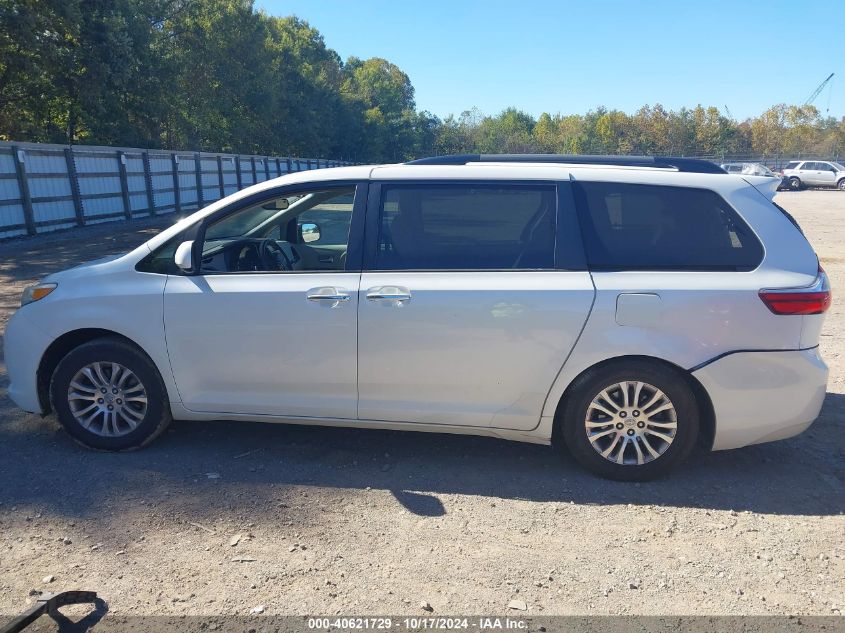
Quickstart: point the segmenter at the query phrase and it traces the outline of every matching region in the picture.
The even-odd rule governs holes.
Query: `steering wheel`
[[[260,258],[264,269],[270,271],[293,271],[293,264],[288,256],[275,240],[270,237],[261,241],[258,247]]]

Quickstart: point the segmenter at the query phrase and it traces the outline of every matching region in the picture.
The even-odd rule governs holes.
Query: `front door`
[[[590,275],[585,269],[568,184],[422,183],[372,185],[367,218],[367,263],[362,274],[359,298],[359,418],[371,420],[531,430],[538,424],[548,391],[571,350],[588,316],[594,292]],[[559,195],[567,216],[558,223],[557,212]]]
[[[169,276],[165,290],[164,307],[167,346],[180,397],[186,409],[202,412],[355,419],[357,402],[356,329],[359,271],[361,265],[346,255],[353,219],[366,197],[366,185],[346,184],[280,191],[236,206],[211,220],[202,237],[202,263],[197,275]],[[331,261],[322,261],[327,255],[310,256],[318,249],[332,254]]]

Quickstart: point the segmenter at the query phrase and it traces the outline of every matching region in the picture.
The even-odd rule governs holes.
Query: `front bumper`
[[[44,413],[38,396],[37,372],[40,361],[53,338],[33,324],[27,317],[28,305],[15,313],[8,323],[4,337],[4,358],[10,382],[8,396],[23,410],[34,413]]]
[[[716,360],[693,372],[710,396],[715,414],[715,435],[712,450],[729,449],[791,437],[804,431],[818,417],[826,392],[828,369],[816,348],[791,351],[746,352],[733,353]]]

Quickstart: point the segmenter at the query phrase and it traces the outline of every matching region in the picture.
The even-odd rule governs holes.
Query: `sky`
[[[662,103],[668,109],[713,105],[741,120],[759,114],[776,103],[802,104],[832,71],[837,74],[813,104],[837,118],[845,115],[845,38],[836,0],[771,0],[695,1],[630,0],[256,0],[256,6],[275,16],[297,15],[322,32],[327,45],[343,57],[382,57],[398,65],[409,76],[415,89],[417,108],[443,117],[476,107],[485,114],[495,114],[512,105],[533,115],[584,113],[601,105],[631,113],[646,104]]]

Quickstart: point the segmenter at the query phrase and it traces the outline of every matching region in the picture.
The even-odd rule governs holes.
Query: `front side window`
[[[332,270],[344,270],[355,192],[354,186],[300,192],[271,198],[235,211],[212,223],[206,228],[202,249],[201,274],[244,272],[286,272]]]
[[[590,268],[596,270],[719,270],[747,271],[756,268],[762,260],[763,248],[756,236],[734,210],[715,192],[703,189],[603,182],[581,182],[574,187],[582,214],[582,225]]]
[[[556,212],[556,189],[552,186],[445,184],[383,186],[380,208],[378,244],[375,267],[379,270],[505,270],[554,268]]]

